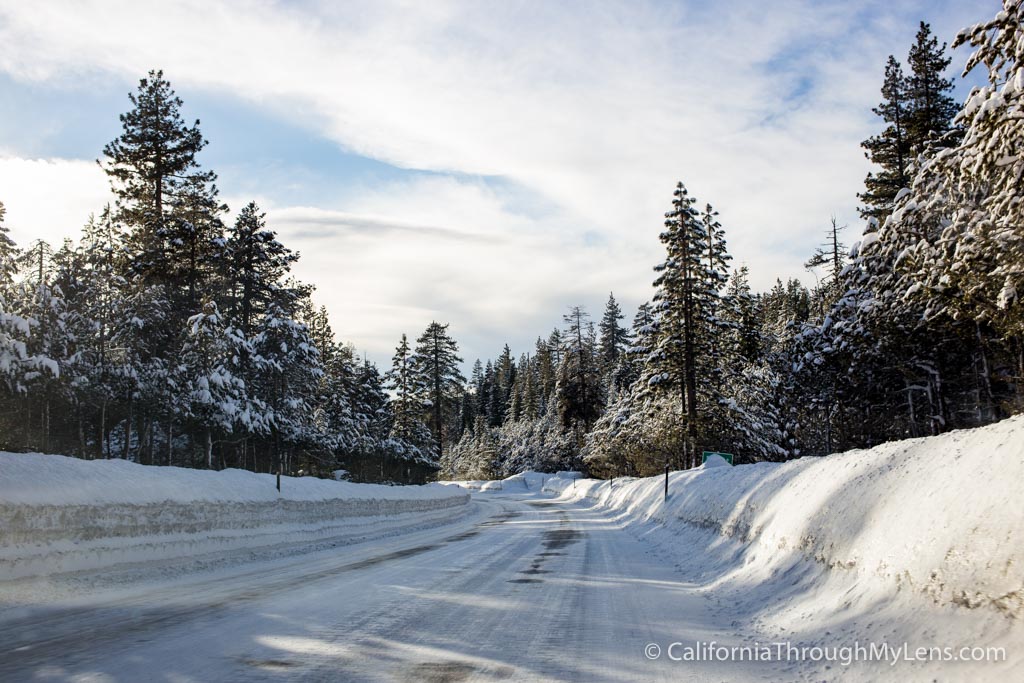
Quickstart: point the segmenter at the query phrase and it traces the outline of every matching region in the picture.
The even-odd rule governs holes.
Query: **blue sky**
[[[855,196],[869,168],[857,143],[879,129],[873,114],[886,55],[905,57],[921,19],[931,22],[941,41],[997,12],[996,1],[844,2],[780,0],[767,9],[762,2],[539,3],[133,2],[100,1],[28,3],[0,0],[0,198],[8,206],[8,224],[17,241],[68,237],[110,197],[94,160],[119,130],[117,116],[129,106],[127,94],[149,68],[162,68],[210,142],[200,161],[218,173],[222,195],[234,209],[255,198],[288,245],[304,254],[297,274],[318,286],[316,299],[329,307],[336,332],[383,363],[403,331],[415,337],[432,318],[450,322],[468,360],[495,355],[507,341],[518,354],[557,323],[568,306],[582,302],[598,317],[609,290],[631,311],[650,295],[651,268],[661,255],[657,235],[676,180],[719,209],[736,263],[749,265],[755,286],[766,289],[776,277],[814,279],[801,268],[834,214],[848,228],[848,243],[860,233]],[[968,54],[960,49],[950,71],[958,71]]]

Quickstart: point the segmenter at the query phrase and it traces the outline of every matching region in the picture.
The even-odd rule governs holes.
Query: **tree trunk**
[[[171,466],[173,463],[173,421],[169,416],[167,426],[167,442],[166,465]]]
[[[130,448],[132,433],[132,425],[134,418],[134,397],[132,393],[129,394],[128,409],[129,407],[128,415],[125,422],[125,428],[124,430],[125,438],[122,451],[122,459],[128,459],[130,454]]]
[[[78,414],[77,427],[79,444],[78,453],[78,457],[85,459],[87,458],[87,448],[86,443],[83,412],[80,404],[78,407]]]
[[[212,428],[207,427],[205,431],[205,435],[204,450],[207,469],[213,469],[212,452],[213,441],[212,436]]]
[[[916,417],[912,393],[913,393],[913,387],[909,381],[905,380],[905,389],[907,397],[907,403],[910,432],[911,437],[918,437],[916,422]]]
[[[105,399],[101,402],[99,438],[97,444],[100,458],[106,458],[109,454],[109,436],[107,433],[106,424],[107,400]]]
[[[48,395],[44,401],[42,417],[42,430],[43,452],[49,452],[50,430],[50,401]]]
[[[976,322],[976,336],[978,343],[978,350],[980,362],[981,388],[982,393],[979,408],[981,418],[983,423],[992,422],[995,418],[994,395],[991,384],[991,380],[988,362],[985,349],[983,336],[981,330],[980,323]]]

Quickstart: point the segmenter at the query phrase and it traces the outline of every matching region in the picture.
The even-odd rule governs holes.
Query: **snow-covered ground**
[[[1024,679],[1024,615],[1021,607],[1024,511],[1019,502],[1024,476],[1024,417],[984,428],[781,465],[719,466],[672,474],[666,503],[662,478],[602,482],[578,479],[574,473],[517,475],[502,482],[416,488],[418,504],[463,501],[470,487],[471,503],[367,518],[362,537],[301,545],[295,557],[281,544],[247,562],[202,563],[180,572],[180,559],[127,565],[0,582],[0,680],[114,681],[325,680],[611,681],[670,680],[1012,681]],[[302,480],[284,480],[295,498],[279,502],[268,477],[252,479],[253,493],[195,493],[194,505],[308,505],[307,515],[345,490],[345,498],[395,506],[407,490],[310,481],[310,486],[346,487],[301,491]],[[0,498],[10,509],[85,505],[100,495],[85,488],[73,495],[41,481],[14,503],[0,483]],[[159,493],[133,492],[142,519],[175,487]],[[37,537],[40,548],[53,550],[56,540]],[[283,526],[302,529],[301,514]],[[128,504],[108,497],[102,505]]]
[[[225,561],[228,554],[280,546],[349,541],[400,529],[448,522],[464,514],[469,495],[438,485],[397,487],[364,485],[312,478],[283,477],[280,494],[273,476],[237,470],[215,472],[171,467],[147,467],[121,460],[87,461],[55,455],[0,453],[0,580],[109,567],[127,563],[179,560],[188,562]]]
[[[1000,680],[1009,670],[1024,679],[1024,415],[986,427],[891,443],[828,457],[733,467],[721,460],[689,472],[670,473],[667,501],[663,477],[625,481],[546,479],[543,489],[567,502],[582,503],[611,517],[633,534],[644,538],[717,606],[720,616],[748,626],[760,639],[785,639],[816,647],[876,642],[927,648],[996,647],[1005,651],[1006,663],[920,662],[913,664],[914,676],[933,676],[939,680]],[[854,676],[854,666],[842,676]]]

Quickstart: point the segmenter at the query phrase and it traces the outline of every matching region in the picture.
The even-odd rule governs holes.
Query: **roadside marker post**
[[[668,496],[669,482],[669,475],[670,467],[668,462],[666,462],[665,467],[664,497],[664,499],[667,503]]]

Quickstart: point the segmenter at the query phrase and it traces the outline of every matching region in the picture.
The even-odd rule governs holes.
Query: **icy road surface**
[[[476,494],[471,514],[458,522],[430,530],[276,560],[252,562],[157,582],[150,578],[37,605],[5,608],[0,620],[0,680],[5,681],[422,681],[516,681],[777,680],[793,676],[776,665],[653,661],[645,655],[645,645],[699,640],[742,645],[742,635],[725,625],[708,598],[680,580],[680,575],[607,517],[585,508],[528,496]]]

